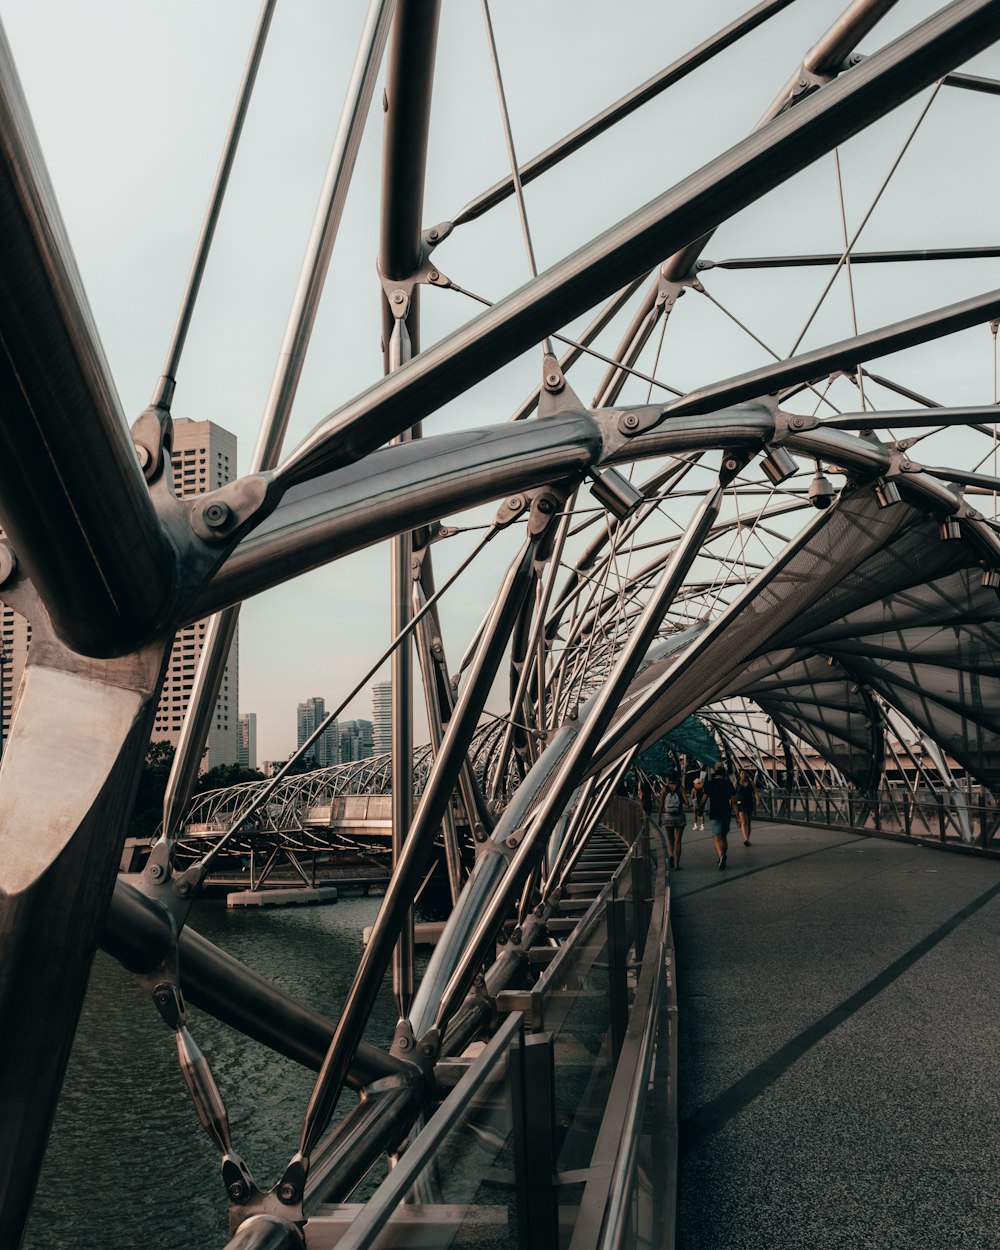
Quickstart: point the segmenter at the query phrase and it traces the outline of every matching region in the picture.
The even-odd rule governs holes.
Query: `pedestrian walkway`
[[[746,849],[734,827],[727,869],[718,871],[708,834],[686,833],[682,869],[671,881],[680,1006],[680,1142],[677,1250],[995,1250],[1000,1244],[1000,1194],[996,1174],[1000,1129],[1000,1003],[997,992],[1000,863],[836,831],[760,823]]]

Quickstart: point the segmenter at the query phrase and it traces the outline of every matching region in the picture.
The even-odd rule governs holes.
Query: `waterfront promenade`
[[[687,832],[682,871],[671,879],[680,1004],[680,1156],[677,1250],[790,1250],[871,1247],[881,1250],[986,1250],[1000,1244],[1000,1193],[995,1182],[1000,1096],[996,1072],[1000,1043],[1000,1014],[996,992],[997,935],[1000,930],[1000,862],[833,831],[761,822],[747,850],[734,830],[726,871],[718,872],[707,835]]]

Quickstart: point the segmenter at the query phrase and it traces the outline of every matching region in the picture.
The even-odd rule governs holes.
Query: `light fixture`
[[[810,503],[818,509],[823,510],[828,509],[831,505],[836,493],[832,484],[823,474],[821,469],[817,467],[816,473],[808,489],[808,498]]]
[[[594,471],[590,483],[590,490],[593,496],[610,512],[619,520],[626,519],[646,497],[622,475],[613,468],[609,468],[601,472]]]
[[[1000,569],[991,568],[987,568],[983,570],[982,585],[995,590],[1000,591]]]
[[[796,461],[787,450],[780,447],[766,447],[767,454],[761,458],[761,468],[772,485],[777,486],[798,472],[798,465]]]
[[[939,521],[939,537],[944,541],[959,540],[962,535],[961,524],[955,517],[949,517]]]
[[[901,494],[894,481],[879,477],[874,484],[874,493],[880,509],[889,507],[901,501]]]

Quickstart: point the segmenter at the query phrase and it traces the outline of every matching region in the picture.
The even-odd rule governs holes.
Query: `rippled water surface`
[[[226,1208],[215,1148],[199,1125],[178,1068],[173,1037],[132,978],[108,957],[98,954],[25,1244],[27,1250],[214,1250],[226,1245]],[[192,925],[216,943],[324,1013],[335,1015],[349,987],[360,951],[362,927],[373,922],[380,900],[359,897],[328,906],[227,912],[223,902],[199,903],[191,914]],[[314,1074],[190,1008],[189,1027],[210,1062],[228,1107],[235,1143],[260,1185],[272,1185],[295,1149]],[[370,1026],[369,1040],[385,1045],[396,1021],[390,995],[385,989]]]

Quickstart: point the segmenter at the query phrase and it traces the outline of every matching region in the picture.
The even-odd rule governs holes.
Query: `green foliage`
[[[721,758],[717,744],[705,725],[696,716],[692,715],[637,757],[636,765],[648,774],[664,777],[676,767],[670,751],[688,757],[689,766],[696,762],[707,768]]]
[[[265,775],[256,769],[245,768],[237,764],[220,764],[202,774],[198,779],[195,789],[196,793],[230,787],[247,782],[263,780]]]
[[[164,795],[175,752],[174,745],[164,740],[149,743],[144,765],[140,778],[136,800],[128,830],[129,837],[151,838],[156,832],[161,820]]]
[[[130,837],[153,838],[161,822],[164,796],[175,754],[175,747],[167,741],[162,740],[149,743],[128,833]],[[198,778],[195,788],[196,793],[227,787],[250,781],[263,780],[263,774],[255,769],[247,769],[235,764],[223,764],[208,770]]]

